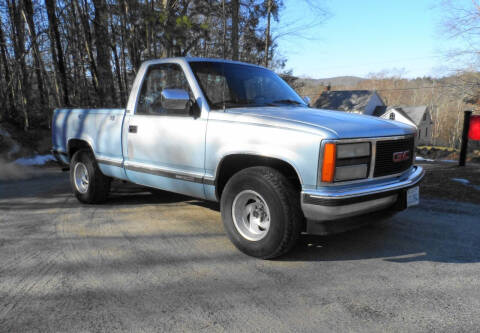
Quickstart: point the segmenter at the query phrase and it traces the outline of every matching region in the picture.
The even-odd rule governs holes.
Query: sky
[[[428,0],[311,0],[311,2],[321,4],[330,12],[330,16],[324,23],[302,31],[300,35],[288,35],[278,38],[279,52],[288,59],[286,69],[292,69],[294,75],[316,78],[323,78],[348,75],[365,77],[370,73],[376,73],[386,70],[396,69],[406,77],[439,76],[444,70],[446,41],[440,29],[439,9],[434,7],[435,1]],[[302,22],[318,22],[314,11],[308,8],[303,0],[284,0],[285,6],[279,22],[274,28],[278,32],[284,32]],[[307,34],[308,40],[299,36]]]

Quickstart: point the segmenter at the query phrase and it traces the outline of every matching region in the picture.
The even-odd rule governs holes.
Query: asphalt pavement
[[[420,205],[398,214],[389,220],[346,233],[330,236],[303,236],[293,252],[279,259],[267,261],[251,258],[237,251],[224,234],[217,205],[169,193],[151,193],[140,187],[116,183],[107,204],[89,206],[80,204],[71,194],[67,173],[47,168],[31,179],[13,182],[0,182],[0,332],[49,331],[76,332],[157,331],[258,331],[289,332],[293,331],[382,332],[389,331],[434,332],[479,331],[480,324],[480,205],[422,198]]]

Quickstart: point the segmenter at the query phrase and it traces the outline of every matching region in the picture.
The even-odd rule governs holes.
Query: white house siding
[[[385,119],[390,119],[390,114],[393,113],[395,114],[395,121],[399,121],[403,123],[417,127],[418,135],[418,145],[428,145],[432,144],[432,128],[433,130],[432,123],[430,113],[428,109],[425,111],[426,115],[426,120],[423,120],[423,115],[419,124],[415,124],[411,119],[406,117],[401,113],[394,109],[392,109],[380,116]]]
[[[431,117],[429,110],[427,108],[426,115],[426,120],[423,120],[423,116],[419,125],[417,126],[419,130],[419,139],[418,144],[421,145],[428,145],[432,144],[432,131],[433,129]]]
[[[393,109],[392,109],[383,114],[381,117],[385,119],[390,119],[390,114],[393,113],[395,114],[395,119],[393,120],[397,121],[413,126],[417,127],[410,119],[406,117],[402,114]]]

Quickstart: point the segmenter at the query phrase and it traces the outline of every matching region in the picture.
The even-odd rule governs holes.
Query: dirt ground
[[[251,258],[237,251],[224,234],[217,205],[171,194],[153,195],[141,188],[117,183],[106,205],[83,206],[71,194],[66,173],[53,169],[43,169],[41,173],[28,180],[0,182],[0,332],[106,332],[125,331],[144,332],[173,331],[263,331],[286,332],[338,331],[373,332],[398,331],[430,332],[477,331],[480,324],[480,223],[478,216],[480,205],[430,197],[428,187],[437,181],[434,174],[426,180],[420,205],[400,213],[388,221],[346,233],[332,236],[303,236],[293,252],[280,259],[268,261]],[[449,182],[443,190],[451,191]]]
[[[464,167],[459,167],[457,163],[443,163],[439,162],[431,163],[425,162],[420,165],[426,168],[427,172],[421,187],[421,194],[426,197],[433,198],[439,198],[462,202],[480,203],[480,163],[469,163]],[[469,184],[462,183],[462,180],[467,180]]]

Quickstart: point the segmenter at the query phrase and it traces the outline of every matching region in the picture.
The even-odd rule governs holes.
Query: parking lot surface
[[[237,251],[224,234],[217,205],[167,193],[151,193],[135,186],[116,183],[107,204],[88,206],[80,204],[71,194],[67,174],[56,170],[47,170],[31,180],[0,183],[0,332],[38,331],[226,331],[359,331],[363,332],[392,331],[478,331],[480,324],[480,205],[422,198],[419,206],[400,213],[389,220],[343,234],[328,236],[303,236],[293,252],[279,259],[268,261],[251,258]]]

